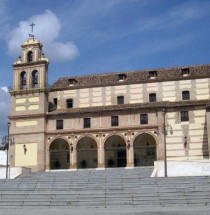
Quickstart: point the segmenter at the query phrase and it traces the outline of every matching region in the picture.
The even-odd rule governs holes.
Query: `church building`
[[[11,124],[9,137],[14,139],[14,144],[10,145],[9,158],[11,167],[28,167],[34,172],[63,169],[100,168],[132,168],[144,166],[153,166],[155,161],[163,161],[166,155],[167,160],[181,161],[186,160],[201,160],[209,158],[210,138],[210,65],[187,66],[115,73],[96,74],[84,76],[75,76],[70,72],[68,77],[58,79],[53,85],[49,87],[48,80],[49,61],[42,52],[42,44],[33,36],[23,43],[21,56],[13,65],[13,86],[10,90],[11,98],[10,120]]]

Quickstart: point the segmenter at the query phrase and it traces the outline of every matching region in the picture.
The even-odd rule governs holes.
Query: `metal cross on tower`
[[[34,38],[35,37],[33,33],[33,29],[35,25],[33,22],[30,24],[31,28],[31,34],[29,34],[29,38],[30,37]]]

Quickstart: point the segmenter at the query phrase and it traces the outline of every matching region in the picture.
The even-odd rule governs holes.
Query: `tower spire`
[[[33,33],[33,29],[35,25],[33,22],[28,26],[31,26],[31,34],[29,34],[29,37],[34,38],[35,37]]]

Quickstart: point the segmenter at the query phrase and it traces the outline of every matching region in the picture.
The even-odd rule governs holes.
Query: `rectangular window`
[[[66,103],[67,108],[73,108],[73,99],[68,99],[67,98]]]
[[[123,81],[128,77],[124,74],[120,74],[118,75],[119,81]]]
[[[190,100],[190,92],[188,91],[183,91],[182,94],[182,99],[185,100]]]
[[[56,120],[56,129],[58,130],[63,129],[63,120]]]
[[[53,101],[53,109],[57,109],[57,98],[54,98]]]
[[[118,116],[111,116],[111,126],[118,126],[119,124],[118,120]]]
[[[149,77],[150,79],[154,79],[157,78],[157,72],[155,71],[149,71]]]
[[[190,72],[189,68],[184,68],[180,70],[182,71],[181,74],[183,76],[189,76]]]
[[[74,86],[77,82],[77,80],[75,79],[68,79],[69,81],[69,86]]]
[[[124,104],[124,96],[118,96],[117,99],[117,104]]]
[[[84,128],[90,128],[91,126],[91,122],[90,118],[84,118]]]
[[[188,111],[181,111],[181,120],[182,122],[187,121],[189,121],[189,116]]]
[[[148,124],[148,115],[146,114],[140,114],[140,124]]]
[[[156,94],[155,93],[151,93],[150,95],[149,93],[149,102],[156,102]]]

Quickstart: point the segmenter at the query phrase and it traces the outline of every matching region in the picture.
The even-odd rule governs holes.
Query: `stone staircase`
[[[169,207],[173,205],[180,206],[210,206],[210,177],[184,177],[162,178],[150,178],[153,168],[143,168],[125,169],[91,170],[66,171],[39,173],[33,173],[23,178],[18,178],[14,180],[0,180],[0,208],[11,207],[19,208],[32,207],[45,207],[49,208],[58,207],[71,207],[75,208],[88,207],[101,207],[105,208],[114,207],[156,207],[165,206]]]

